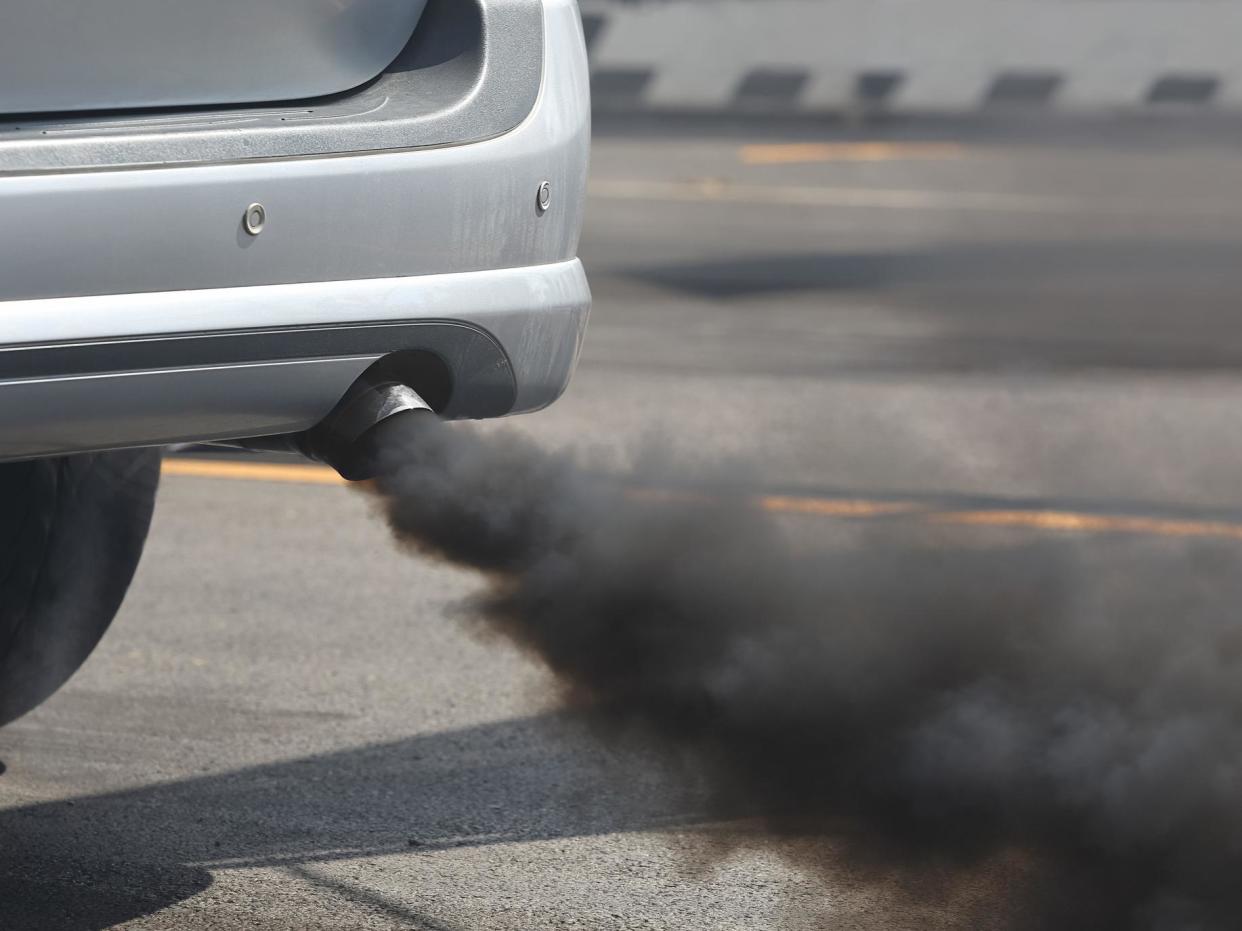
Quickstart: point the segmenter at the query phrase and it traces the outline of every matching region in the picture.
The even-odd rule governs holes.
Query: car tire
[[[32,710],[67,681],[92,651],[117,613],[138,563],[146,538],[159,479],[160,451],[156,448],[79,455],[0,464],[0,726]]]

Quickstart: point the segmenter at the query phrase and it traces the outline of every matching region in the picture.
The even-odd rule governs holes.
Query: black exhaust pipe
[[[297,445],[305,455],[330,465],[344,478],[351,481],[359,481],[377,477],[380,467],[378,434],[396,418],[436,416],[430,406],[409,385],[394,381],[371,381],[365,376],[356,382],[331,412],[317,425],[297,438]]]

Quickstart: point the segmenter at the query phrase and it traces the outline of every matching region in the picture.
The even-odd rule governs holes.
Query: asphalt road
[[[654,443],[687,464],[741,458],[798,534],[832,535],[867,521],[878,503],[901,501],[986,526],[985,545],[1033,538],[1110,553],[1158,552],[1169,587],[1193,582],[1198,546],[1242,546],[1242,261],[1242,167],[1233,138],[996,138],[789,138],[758,129],[746,135],[601,135],[595,149],[589,220],[581,249],[597,296],[588,343],[572,390],[551,410],[504,425],[617,470]],[[478,580],[397,551],[362,494],[303,474],[192,476],[182,460],[165,480],[147,553],[126,607],[96,654],[61,694],[0,734],[0,927],[532,929],[929,928],[935,916],[885,906],[787,866],[773,851],[732,851],[690,790],[641,750],[611,748],[557,703],[537,662],[472,630],[459,606]]]

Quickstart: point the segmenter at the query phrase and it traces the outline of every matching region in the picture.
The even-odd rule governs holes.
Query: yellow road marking
[[[820,498],[768,495],[757,498],[758,505],[767,511],[818,515],[842,518],[864,518],[909,513],[921,510],[920,506],[907,502],[885,501],[861,499]]]
[[[908,142],[854,141],[845,142],[774,144],[752,144],[741,147],[737,155],[742,163],[752,165],[842,161],[847,162],[873,162],[912,159],[950,159],[962,157],[967,150],[962,144],[948,142]]]
[[[860,498],[765,495],[754,499],[762,509],[772,512],[845,519],[863,519],[902,515],[930,523],[1075,533],[1112,533],[1175,537],[1203,537],[1242,540],[1242,523],[1233,521],[1174,519],[1127,515],[1112,515],[1064,510],[980,509],[943,510],[918,502]],[[163,462],[163,474],[173,476],[342,486],[348,484],[328,466],[182,458],[169,458]],[[638,489],[636,495],[646,499],[707,500],[703,495],[658,489]]]
[[[331,467],[311,464],[293,464],[181,458],[167,458],[162,463],[162,475],[257,481],[264,481],[309,484],[342,485],[346,483]]]
[[[753,498],[754,502],[762,509],[774,512],[783,512],[843,518],[857,517],[862,518],[907,513],[924,509],[919,505],[907,502],[823,497],[811,497],[776,495],[764,495]],[[713,496],[702,492],[648,487],[639,487],[628,489],[627,495],[632,498],[647,501],[668,501],[709,505],[713,503]]]
[[[1242,540],[1242,524],[1232,522],[1166,519],[1137,516],[1092,514],[1079,512],[1057,511],[985,510],[934,513],[927,515],[932,522],[981,526],[1022,528],[1079,533],[1118,533],[1181,537],[1212,537]]]

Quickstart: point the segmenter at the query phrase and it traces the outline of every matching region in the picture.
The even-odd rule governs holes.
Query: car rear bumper
[[[388,352],[421,351],[436,354],[451,372],[454,393],[442,406],[447,417],[495,416],[546,406],[563,390],[573,369],[589,306],[589,291],[576,255],[585,190],[589,133],[589,91],[581,24],[573,0],[543,0],[542,78],[529,112],[511,130],[481,141],[295,157],[261,157],[165,166],[5,172],[3,141],[0,151],[0,356],[0,459],[92,449],[297,432],[322,418],[361,370]],[[258,236],[247,231],[244,218],[250,204],[263,204],[266,219]],[[542,210],[536,194],[546,182],[552,201]]]
[[[433,353],[447,368],[453,386],[439,412],[452,418],[493,417],[539,409],[553,402],[569,383],[580,348],[590,307],[589,288],[580,263],[575,259],[550,265],[452,274],[125,295],[88,296],[9,302],[1,310],[16,328],[34,326],[37,319],[56,320],[60,340],[0,347],[0,458],[19,458],[112,447],[226,439],[302,432],[322,418],[367,367],[389,353]],[[169,319],[209,322],[212,329],[166,330]],[[116,335],[118,320],[124,320],[126,335]]]

